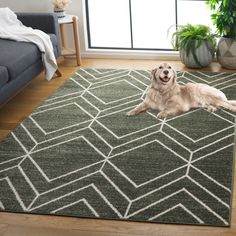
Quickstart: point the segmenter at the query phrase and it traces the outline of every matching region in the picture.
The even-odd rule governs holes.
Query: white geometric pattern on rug
[[[56,214],[68,214],[80,216],[163,222],[180,223],[216,225],[228,226],[230,222],[231,192],[232,183],[218,177],[212,168],[208,173],[205,166],[209,166],[211,162],[215,162],[219,171],[222,165],[218,161],[227,154],[225,162],[229,172],[227,178],[232,178],[232,161],[235,131],[235,115],[229,111],[220,110],[215,113],[210,113],[205,110],[197,109],[178,116],[162,120],[157,119],[155,113],[149,112],[130,118],[124,114],[143,100],[145,91],[150,82],[149,77],[150,72],[142,70],[137,71],[131,70],[81,69],[67,81],[68,87],[62,87],[46,101],[0,143],[0,188],[5,190],[0,192],[0,209],[10,211]],[[236,89],[236,74],[230,74],[222,73],[218,74],[179,72],[179,83],[194,82],[206,83],[226,92],[231,89]],[[185,123],[191,121],[190,116],[197,116],[209,123],[205,123],[206,133],[197,135],[193,131],[197,124]],[[141,157],[137,154],[151,149],[156,151],[153,155],[146,157]],[[119,126],[113,126],[114,122],[120,124],[133,123],[129,129]],[[157,158],[156,153],[160,149],[167,155]],[[179,222],[177,218],[170,217],[181,214],[185,222]],[[89,158],[79,160],[82,154],[89,153]],[[71,151],[74,146],[78,147],[78,154]],[[164,163],[166,157],[170,159],[171,165]],[[127,160],[132,169],[123,164]],[[125,91],[118,91],[119,86],[123,87]],[[113,95],[110,100],[109,94],[112,90]],[[13,146],[11,150],[6,149],[9,145]],[[69,113],[70,108],[75,112]],[[147,169],[154,169],[149,173]],[[144,118],[146,122],[140,123]],[[64,161],[65,156],[69,162]]]

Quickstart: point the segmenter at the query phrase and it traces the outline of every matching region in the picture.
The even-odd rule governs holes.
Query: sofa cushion
[[[0,88],[7,83],[8,79],[8,72],[6,67],[0,66]]]
[[[10,80],[14,79],[26,69],[37,61],[38,61],[41,56],[41,54],[37,47],[37,46],[32,43],[25,42],[21,42],[11,41],[13,40],[0,39],[0,66],[3,66],[7,68],[9,76],[9,80]]]

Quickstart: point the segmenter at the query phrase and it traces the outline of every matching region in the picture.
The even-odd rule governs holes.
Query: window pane
[[[91,47],[121,47],[125,48],[127,47],[131,47],[130,30],[129,2],[129,0],[88,0],[89,21],[90,25]]]
[[[167,32],[169,27],[175,24],[175,0],[167,0],[163,1],[151,0],[132,0],[131,4],[132,6],[132,14],[133,36],[133,48],[154,48],[165,49],[172,48],[169,38],[167,36]]]
[[[205,1],[189,1],[179,0],[178,3],[178,13],[177,11],[178,17],[178,25],[183,25],[188,23],[193,24],[204,24],[209,26],[213,29],[213,25],[211,19],[211,12],[207,7]]]

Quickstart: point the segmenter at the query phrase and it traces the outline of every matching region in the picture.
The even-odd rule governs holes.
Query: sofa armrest
[[[39,13],[21,12],[17,12],[16,14],[18,19],[26,26],[41,30],[46,33],[49,34],[55,34],[57,38],[58,42],[59,49],[60,51],[60,37],[58,20],[57,16],[53,13]]]

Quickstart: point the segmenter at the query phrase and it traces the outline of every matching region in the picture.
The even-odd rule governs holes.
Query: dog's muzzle
[[[165,77],[159,77],[160,80],[165,83],[169,82],[169,81],[171,78],[167,76],[163,76]]]

